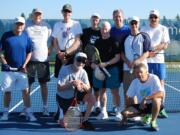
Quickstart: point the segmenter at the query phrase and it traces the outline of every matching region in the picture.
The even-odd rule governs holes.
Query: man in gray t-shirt
[[[73,64],[63,66],[60,70],[58,78],[57,93],[56,98],[58,106],[58,110],[57,115],[61,116],[63,115],[58,112],[62,112],[62,110],[64,115],[72,103],[74,96],[75,88],[77,91],[77,97],[76,95],[77,101],[82,101],[87,103],[87,108],[82,124],[84,129],[94,130],[94,128],[90,122],[89,123],[88,118],[92,110],[95,103],[95,98],[92,94],[90,90],[90,86],[87,74],[85,70],[83,68],[85,65],[87,58],[86,54],[81,52],[80,52],[75,55]],[[62,120],[63,118],[62,116],[59,120],[59,122],[63,124]]]

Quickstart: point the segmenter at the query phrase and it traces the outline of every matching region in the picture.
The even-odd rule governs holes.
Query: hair
[[[113,12],[113,17],[114,15],[114,14],[119,13],[121,13],[123,18],[124,18],[124,13],[122,9],[115,9]]]
[[[138,64],[134,66],[134,70],[136,70],[142,68],[146,70],[147,70],[147,66],[145,64],[141,63],[139,64]]]
[[[102,29],[104,26],[108,26],[107,27],[110,31],[111,27],[111,24],[107,21],[103,21],[102,25]]]

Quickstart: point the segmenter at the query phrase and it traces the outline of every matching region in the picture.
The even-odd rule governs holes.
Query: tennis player
[[[134,16],[129,19],[129,26],[131,30],[131,34],[127,37],[126,37],[121,54],[122,58],[124,62],[123,67],[123,84],[125,99],[125,105],[127,105],[127,100],[126,93],[131,82],[135,77],[132,70],[133,70],[133,66],[138,64],[139,63],[144,63],[147,67],[147,59],[149,56],[150,47],[150,43],[151,43],[149,35],[145,33],[140,33],[139,28],[140,24],[140,20],[139,17],[135,16]]]
[[[57,114],[60,116],[63,114],[59,114],[60,110],[62,109],[64,114],[65,114],[67,110],[72,103],[74,97],[75,87],[77,90],[77,97],[78,102],[82,102],[81,101],[87,104],[87,108],[84,118],[83,116],[82,128],[89,130],[94,130],[94,128],[92,124],[88,121],[89,116],[92,111],[95,102],[95,98],[91,93],[91,91],[89,82],[88,77],[86,72],[83,68],[85,65],[87,58],[86,54],[81,52],[80,52],[75,55],[73,64],[67,65],[62,67],[59,74],[58,80],[57,93],[56,98],[59,109],[58,107],[58,111],[59,110]],[[61,123],[62,119],[62,117],[60,120]]]
[[[150,124],[152,130],[158,131],[160,129],[159,128],[156,121],[157,121],[157,117],[159,113],[160,110],[162,109],[161,102],[163,98],[163,94],[164,90],[161,85],[159,78],[156,75],[148,73],[148,70],[146,65],[142,63],[135,65],[134,69],[135,75],[137,78],[133,80],[131,84],[128,89],[127,93],[127,97],[128,97],[130,102],[129,103],[128,107],[122,112],[123,116],[123,120],[122,120],[121,124],[127,124],[127,118],[131,118],[132,117],[141,115],[145,115],[143,120],[143,124]],[[133,99],[136,95],[138,103],[136,104],[134,104]]]
[[[22,90],[22,92],[26,115],[29,119],[31,121],[36,121],[36,119],[32,113],[30,108],[31,108],[29,93],[27,75],[25,74],[26,70],[26,66],[29,61],[31,57],[32,51],[32,42],[28,36],[27,33],[23,32],[25,25],[25,19],[22,17],[17,17],[14,21],[14,28],[12,31],[6,32],[3,35],[1,39],[0,46],[0,51],[3,51],[0,58],[1,58],[2,66],[2,72],[4,73],[3,80],[4,80],[0,86],[0,90],[4,92],[4,108],[3,115],[0,120],[8,120],[9,107],[11,96],[11,91],[15,89],[16,87],[16,90]],[[11,68],[15,68],[20,69],[17,71],[11,71]]]
[[[150,73],[156,74],[159,78],[164,89],[164,81],[166,77],[166,72],[165,57],[164,52],[165,54],[165,49],[167,49],[170,42],[169,33],[167,27],[160,24],[160,14],[158,10],[153,9],[153,10],[150,11],[149,16],[149,24],[143,27],[142,27],[141,31],[148,33],[150,37],[151,41],[151,47],[150,58],[147,59],[149,70]],[[160,116],[166,118],[169,116],[167,114],[164,108],[160,113]],[[165,92],[163,102],[164,104],[165,98]]]
[[[48,39],[49,39],[51,35],[51,31],[52,31],[49,25],[50,24],[48,24],[42,20],[43,14],[43,13],[41,9],[36,8],[35,10],[34,8],[32,15],[32,19],[30,20],[26,23],[26,27],[25,29],[31,39],[33,43],[33,50],[31,59],[27,66],[27,71],[32,70],[28,73],[32,73],[33,74],[28,74],[29,86],[30,89],[32,84],[35,80],[36,75],[35,73],[37,72],[38,81],[39,81],[41,89],[41,93],[43,104],[43,115],[45,116],[49,116],[48,107],[48,91],[47,82],[50,81],[50,72],[48,58]],[[43,67],[46,70],[40,69],[42,67],[37,65],[43,65]],[[40,72],[45,72],[43,73]]]
[[[52,46],[56,49],[56,53],[55,70],[55,77],[58,78],[59,71],[62,65],[62,64],[66,64],[73,63],[73,58],[74,52],[76,52],[80,47],[81,42],[80,41],[80,35],[82,34],[82,30],[81,26],[79,22],[72,19],[71,20],[72,12],[72,6],[69,4],[65,4],[62,8],[61,13],[62,11],[63,19],[63,20],[56,23],[55,24],[53,28],[52,37]],[[67,57],[70,57],[71,59],[70,58],[67,62]]]
[[[90,18],[91,23],[91,27],[90,27],[83,29],[83,33],[81,37],[83,51],[86,46],[87,45],[89,44],[94,46],[96,40],[100,38],[101,37],[100,28],[99,26],[101,17],[100,16],[98,13],[93,13],[91,16],[91,20]],[[97,116],[100,112],[101,110],[100,106],[101,108],[100,101],[100,94],[98,89],[94,87],[93,86],[93,69],[91,67],[91,63],[89,60],[86,64],[84,69],[85,69],[88,74],[88,77],[91,85],[94,91],[94,94],[96,99],[95,108],[95,112]]]
[[[118,49],[118,43],[110,36],[110,32],[111,26],[109,22],[108,21],[104,21],[102,24],[101,31],[101,35],[102,37],[95,42],[95,46],[99,51],[100,56],[102,63],[99,63],[98,65],[94,63],[91,64],[91,66],[94,70],[97,66],[104,67],[105,67],[111,75],[111,77],[106,77],[105,80],[101,80],[97,79],[96,75],[94,73],[93,78],[93,86],[99,89],[100,89],[101,101],[101,112],[98,116],[99,119],[108,119],[107,108],[107,99],[106,90],[107,88],[111,89],[112,94],[114,99],[118,99],[117,98],[119,95],[119,85],[120,87],[119,78],[119,72],[117,64],[120,58],[120,53]],[[118,111],[116,113],[116,117],[118,121],[121,120],[121,114],[119,110],[119,108]],[[120,105],[120,104],[119,100],[116,100],[115,104],[118,109]]]

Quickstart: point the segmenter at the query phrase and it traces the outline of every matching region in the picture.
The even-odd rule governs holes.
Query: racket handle
[[[133,72],[133,68],[131,68],[129,72],[130,72],[131,75]]]
[[[103,66],[103,68],[101,68],[106,75],[107,77],[111,77],[111,75],[107,70],[107,68],[106,70]]]
[[[20,69],[11,67],[10,68],[9,67],[10,71],[18,71]]]

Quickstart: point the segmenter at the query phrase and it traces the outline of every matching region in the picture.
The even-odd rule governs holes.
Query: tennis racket
[[[87,55],[89,63],[90,62],[97,64],[102,62],[100,58],[100,57],[98,49],[94,46],[90,44],[87,44],[84,50],[84,51]],[[106,68],[104,68],[98,67],[102,70],[101,71],[106,75],[104,76],[111,77],[111,74],[108,72]]]
[[[131,47],[133,54],[133,60],[135,60],[139,58],[141,53],[141,49],[140,46],[134,43],[136,38],[136,36],[135,36],[132,42]],[[132,67],[129,72],[132,74],[133,72],[133,68],[135,67]],[[139,35],[139,34],[138,33],[138,35]]]
[[[49,63],[45,62],[41,62],[31,61],[31,63],[27,65],[27,69],[26,67],[27,71],[27,75],[30,77],[32,77],[43,78],[47,76],[47,68],[50,66],[46,65]]]
[[[81,118],[81,112],[78,106],[76,96],[77,98],[77,90],[78,92],[77,88],[74,88],[74,97],[72,102],[70,106],[66,112],[66,114],[64,116],[64,124],[65,128],[69,131],[74,131],[80,128],[81,126],[82,119]]]

